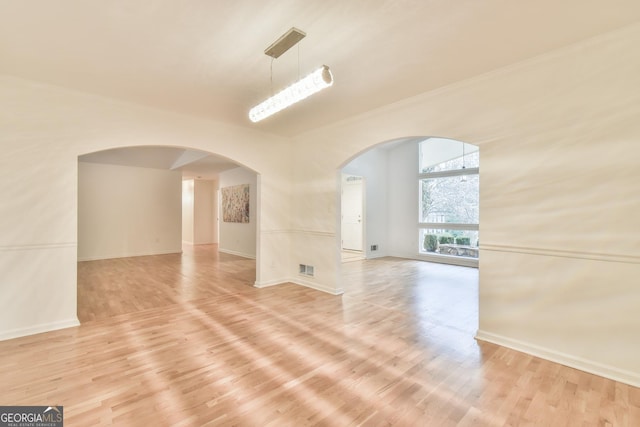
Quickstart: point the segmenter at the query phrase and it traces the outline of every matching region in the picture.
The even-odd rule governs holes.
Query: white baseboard
[[[86,257],[78,258],[78,262],[89,261],[101,260],[112,259],[124,258],[145,256],[164,255],[171,254],[175,254],[182,253],[182,249],[178,250],[163,251],[150,253],[134,253],[111,255],[103,255],[90,257]]]
[[[603,364],[532,344],[506,337],[500,335],[478,330],[475,339],[485,341],[538,357],[573,368],[606,378],[630,385],[636,387],[640,387],[640,373],[623,370],[612,366]]]
[[[315,282],[305,279],[301,277],[290,278],[290,282],[298,285],[303,286],[334,295],[341,295],[344,293],[343,289],[337,289],[331,288],[320,283]]]
[[[287,283],[293,283],[288,279],[290,278],[284,278],[282,279],[276,279],[268,281],[258,282],[257,281],[254,283],[254,287],[259,288],[265,288],[267,287],[279,285]]]
[[[15,329],[7,331],[0,331],[0,341],[47,332],[55,331],[56,330],[79,326],[80,324],[77,318],[73,318],[73,319],[43,324],[22,328]]]
[[[250,259],[256,259],[256,255],[248,254],[243,253],[222,248],[218,248],[218,251],[221,252],[228,254],[242,257]]]
[[[345,292],[341,289],[333,289],[318,283],[303,279],[303,278],[292,277],[278,280],[274,280],[262,282],[255,282],[254,287],[259,288],[264,288],[281,284],[288,283],[292,283],[297,285],[306,287],[334,295],[341,295]]]
[[[375,253],[371,252],[367,253],[365,259],[374,259],[383,258],[388,256],[390,256],[385,253],[379,252],[380,251],[375,251]]]

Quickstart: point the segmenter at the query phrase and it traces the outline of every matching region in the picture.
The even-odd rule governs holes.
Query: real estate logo
[[[63,406],[0,406],[0,427],[63,427]]]

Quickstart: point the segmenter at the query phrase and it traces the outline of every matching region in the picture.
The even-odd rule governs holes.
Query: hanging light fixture
[[[252,122],[257,122],[266,118],[296,103],[325,88],[330,87],[333,83],[333,76],[328,66],[324,65],[323,66],[259,104],[249,111],[249,117]]]
[[[254,123],[264,119],[294,104],[325,88],[332,86],[333,82],[333,76],[328,66],[324,65],[312,73],[289,86],[249,110],[249,118]],[[305,37],[307,34],[293,27],[283,35],[265,50],[265,54],[272,57],[272,61],[277,58]],[[299,71],[299,57],[298,59],[298,73]]]

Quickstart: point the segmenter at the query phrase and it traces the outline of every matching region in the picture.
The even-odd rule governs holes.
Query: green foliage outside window
[[[456,244],[460,245],[464,245],[469,246],[470,244],[470,238],[468,237],[456,237]]]
[[[450,236],[439,236],[439,243],[442,244],[453,244],[454,242],[454,237]]]
[[[432,234],[426,234],[424,237],[424,249],[428,252],[435,252],[437,248],[437,246],[438,240],[436,235]]]

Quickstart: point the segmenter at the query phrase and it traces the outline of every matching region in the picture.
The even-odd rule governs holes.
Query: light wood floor
[[[81,323],[91,320],[108,318],[120,314],[155,308],[159,308],[191,301],[236,294],[250,295],[257,291],[253,286],[256,277],[254,260],[218,252],[217,245],[203,245],[193,246],[184,244],[183,254],[174,254],[140,257],[113,259],[78,263],[78,317]]]
[[[507,349],[473,340],[477,318],[477,270],[390,258],[344,263],[345,293],[341,298],[291,284],[262,289],[252,288],[255,272],[254,261],[216,253],[215,247],[197,247],[181,256],[162,256],[79,263],[80,327],[0,342],[0,405],[64,405],[66,426],[118,425],[189,426],[214,425],[262,426],[310,425],[489,426],[515,425],[640,426],[640,390]]]

